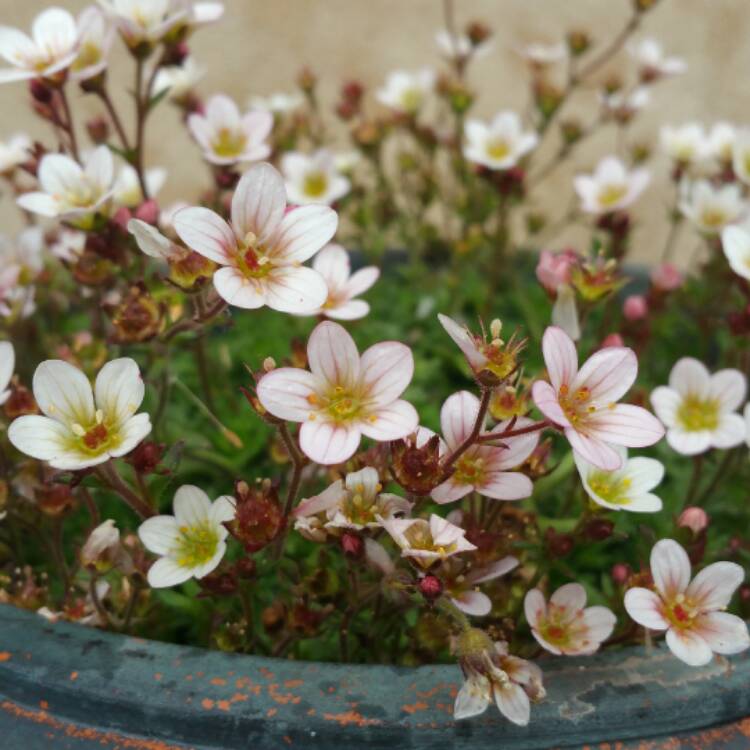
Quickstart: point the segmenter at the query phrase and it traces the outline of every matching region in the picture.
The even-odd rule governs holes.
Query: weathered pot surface
[[[647,654],[644,648],[630,648],[585,658],[542,660],[548,694],[545,702],[532,708],[532,723],[524,729],[508,723],[493,709],[473,720],[453,722],[451,708],[462,677],[457,667],[444,665],[413,668],[312,663],[230,654],[127,637],[66,623],[50,624],[34,613],[0,605],[0,747],[16,750],[103,748],[137,750],[164,750],[359,746],[392,750],[448,747],[514,750],[557,747],[650,748],[712,747],[736,750],[750,746],[750,682],[750,653],[701,668],[686,667],[661,646]]]

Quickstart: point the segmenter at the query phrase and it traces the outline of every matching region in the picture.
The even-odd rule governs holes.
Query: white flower
[[[737,446],[745,440],[745,424],[743,418],[735,412],[745,400],[746,390],[746,378],[739,370],[725,369],[712,374],[696,359],[687,357],[679,360],[673,367],[669,377],[669,386],[658,386],[651,394],[651,402],[655,412],[667,429],[666,439],[674,450],[685,455],[701,454],[710,448],[727,449]]]
[[[573,455],[586,493],[597,505],[613,510],[624,510],[634,512],[659,512],[662,508],[662,500],[651,492],[662,480],[664,475],[664,466],[657,460],[645,457],[628,458],[626,448],[616,448],[621,454],[622,464],[621,468],[613,471],[604,471],[588,462],[578,454]]]
[[[8,387],[12,378],[15,366],[15,355],[13,345],[7,341],[0,341],[0,405],[4,404],[12,393]]]
[[[30,226],[18,233],[15,240],[11,241],[0,234],[0,265],[4,268],[14,266],[19,268],[19,283],[26,284],[34,279],[28,277],[33,277],[43,270],[44,264],[44,251],[45,245],[44,232],[40,226]]]
[[[279,114],[290,112],[302,106],[305,102],[304,96],[297,91],[289,93],[278,92],[265,97],[261,96],[255,96],[250,98],[249,103],[251,109]]]
[[[685,72],[687,65],[683,59],[676,57],[666,57],[659,42],[653,38],[647,38],[637,42],[630,43],[627,48],[630,54],[639,66],[642,80],[651,81],[658,78],[678,75]]]
[[[422,107],[429,94],[433,91],[435,83],[435,72],[427,67],[415,72],[410,72],[399,70],[390,73],[386,80],[385,85],[376,91],[376,97],[379,102],[399,113],[410,115],[415,115]]]
[[[721,235],[722,245],[724,253],[733,271],[741,277],[750,281],[750,228],[746,225],[730,225],[723,229]]]
[[[136,170],[133,166],[127,164],[122,166],[114,184],[113,193],[113,199],[116,204],[130,208],[136,208],[143,202],[144,198]],[[150,198],[154,198],[162,188],[167,178],[167,171],[162,168],[153,168],[146,171],[145,178],[146,185]]]
[[[48,462],[54,469],[77,470],[101,464],[112,458],[124,456],[139,444],[151,430],[150,418],[146,413],[136,414],[144,396],[144,385],[137,364],[128,357],[109,361],[100,371],[93,390],[87,377],[73,365],[60,360],[47,360],[38,366],[33,378],[33,391],[35,399],[44,416],[28,415],[17,418],[8,428],[8,439],[18,450],[36,459]]]
[[[355,298],[370,288],[378,279],[380,272],[377,267],[369,266],[361,269],[351,274],[349,255],[344,248],[336,244],[329,244],[319,252],[313,261],[312,268],[324,278],[328,289],[328,295],[326,301],[316,313],[337,320],[355,320],[368,315],[370,307],[366,301]]]
[[[368,466],[359,471],[347,473],[344,483],[339,479],[318,495],[302,501],[294,510],[295,528],[309,538],[318,542],[325,529],[350,529],[358,531],[368,528],[372,529],[381,527],[379,518],[389,520],[397,515],[410,512],[412,504],[399,495],[381,492],[382,488],[377,470]],[[314,529],[318,533],[311,533]]]
[[[435,41],[441,54],[448,60],[464,60],[470,57],[481,57],[485,55],[490,51],[492,44],[489,38],[476,45],[467,34],[454,34],[444,29],[435,33]]]
[[[566,44],[562,42],[555,44],[546,44],[535,42],[521,47],[516,47],[515,50],[521,57],[533,66],[538,67],[544,67],[561,61],[567,58],[568,54],[568,48]]]
[[[97,6],[89,6],[78,16],[77,25],[79,42],[77,55],[71,66],[71,79],[80,81],[92,78],[100,74],[106,69],[108,56],[114,36],[115,29]]]
[[[629,171],[617,157],[609,156],[601,160],[592,175],[580,175],[574,178],[574,187],[581,201],[583,211],[594,214],[608,213],[627,208],[637,199],[650,182],[650,173],[645,169],[639,168]]]
[[[708,135],[706,146],[708,156],[721,163],[727,164],[732,162],[734,145],[737,135],[736,127],[726,122],[719,122],[714,125]]]
[[[78,31],[75,20],[67,10],[52,6],[34,18],[30,37],[19,30],[6,26],[0,26],[0,55],[14,67],[0,70],[0,83],[36,78],[46,78],[53,79],[61,75],[72,63],[78,53]]]
[[[670,158],[683,165],[691,165],[703,160],[708,157],[709,149],[707,137],[702,126],[696,123],[689,123],[678,127],[662,126],[660,133],[661,147]]]
[[[184,100],[192,91],[205,74],[206,70],[203,66],[198,65],[192,56],[187,56],[181,65],[162,67],[157,73],[154,83],[154,92],[156,96],[163,91],[169,89],[168,95],[171,100],[180,102]]]
[[[33,145],[30,137],[24,133],[18,133],[11,136],[8,140],[0,142],[0,176],[11,172],[17,167],[28,161],[30,157],[29,150]]]
[[[606,113],[618,119],[627,120],[648,105],[650,98],[650,94],[649,89],[644,86],[640,86],[629,92],[625,91],[616,91],[612,93],[600,92],[600,100]]]
[[[106,146],[99,146],[87,156],[83,168],[71,158],[62,154],[46,154],[42,159],[37,173],[41,191],[22,194],[17,201],[21,207],[33,213],[48,217],[56,217],[83,222],[91,215],[105,209],[105,203],[111,198],[114,167],[111,152]]]
[[[120,532],[113,519],[108,519],[95,528],[90,534],[80,552],[80,561],[84,566],[94,568],[101,574],[105,573],[114,567],[127,574],[132,573],[133,569],[133,563],[130,555],[120,542]]]
[[[746,128],[737,131],[735,137],[732,152],[732,165],[735,175],[746,185],[750,185],[750,129]]]
[[[546,697],[542,681],[542,673],[538,666],[529,661],[510,655],[506,642],[492,643],[487,637],[487,645],[481,654],[473,653],[461,658],[460,663],[466,679],[456,697],[454,708],[454,718],[458,720],[482,714],[493,702],[504,717],[519,726],[526,726],[530,718],[530,700],[538,701]],[[478,631],[467,631],[470,637]]]
[[[732,655],[746,650],[750,644],[747,626],[741,618],[723,611],[728,606],[734,592],[744,580],[745,574],[741,566],[731,562],[716,562],[704,568],[691,580],[691,566],[687,553],[676,541],[665,539],[658,542],[652,549],[650,562],[655,591],[638,587],[632,588],[625,594],[624,605],[630,617],[645,628],[658,631],[666,631],[666,643],[675,656],[690,666],[703,666],[711,661],[713,653]]]
[[[193,113],[188,118],[188,126],[192,135],[201,148],[205,159],[213,164],[229,165],[241,162],[258,161],[270,155],[270,147],[266,141],[273,126],[273,119],[268,112],[252,111],[242,115],[237,106],[228,96],[218,94],[211,97],[206,104],[205,114]]]
[[[192,578],[200,579],[212,572],[220,563],[226,551],[226,541],[228,531],[224,524],[232,520],[235,514],[235,503],[231,496],[221,496],[212,503],[204,491],[192,485],[184,485],[176,491],[173,503],[174,515],[159,515],[144,521],[138,529],[138,535],[146,548],[161,557],[148,570],[148,582],[154,589],[178,585]]]
[[[338,222],[337,214],[327,206],[309,205],[288,211],[283,179],[270,164],[258,164],[248,169],[238,183],[232,199],[231,226],[215,212],[201,207],[183,209],[175,215],[174,226],[177,233],[188,247],[221,266],[212,277],[217,292],[228,304],[254,310],[265,305],[280,311],[303,314],[319,309],[327,297],[326,283],[318,273],[301,265],[327,243],[335,233]]]
[[[571,656],[591,654],[598,650],[602,642],[609,638],[616,623],[616,617],[607,607],[599,606],[585,607],[587,598],[585,589],[579,583],[569,583],[556,590],[547,603],[540,589],[535,588],[528,591],[524,600],[524,612],[534,637],[542,647],[554,654]]]
[[[281,160],[281,170],[285,180],[287,194],[291,203],[302,205],[314,203],[331,205],[349,192],[351,185],[349,179],[340,174],[337,169],[334,156],[328,149],[319,149],[310,156],[296,151],[285,153]]]
[[[57,258],[68,263],[75,263],[83,253],[85,249],[87,237],[86,233],[81,231],[62,228],[59,233],[55,242],[50,245],[50,252]]]
[[[515,112],[506,111],[498,113],[489,125],[477,120],[468,120],[465,127],[465,136],[464,155],[468,160],[494,170],[504,170],[515,166],[523,156],[534,148],[539,140],[535,132],[523,132],[520,118]]]
[[[492,602],[489,597],[478,589],[478,585],[502,577],[516,568],[519,564],[518,559],[512,556],[507,556],[484,566],[472,569],[469,573],[460,575],[446,585],[446,590],[452,601],[461,611],[473,616],[485,616],[492,611]],[[448,520],[453,521],[449,515]]]
[[[747,205],[744,200],[741,186],[735,183],[729,183],[716,187],[707,180],[699,180],[692,183],[684,182],[681,187],[682,196],[679,205],[680,211],[695,224],[697,228],[704,232],[713,234],[721,231],[726,225],[736,223],[742,219],[747,211]]]
[[[428,521],[420,518],[410,519],[378,519],[379,523],[390,535],[402,551],[402,556],[411,558],[421,567],[427,569],[438,561],[463,552],[477,550],[476,546],[465,539],[465,530],[432,513]]]
[[[168,33],[180,25],[194,25],[215,20],[223,12],[223,6],[219,3],[194,3],[187,0],[97,0],[114,20],[125,42],[132,48],[142,44],[156,44]],[[211,7],[205,9],[201,6],[219,6],[218,16]]]
[[[11,317],[17,309],[17,303],[19,291],[23,291],[19,284],[19,278],[21,270],[19,266],[12,265],[5,268],[0,268],[0,314],[4,317]]]

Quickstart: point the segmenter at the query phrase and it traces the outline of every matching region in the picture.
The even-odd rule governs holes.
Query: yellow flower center
[[[489,142],[487,146],[487,155],[491,158],[497,160],[503,159],[509,155],[510,151],[509,144],[503,139],[496,139]]]
[[[422,99],[422,94],[419,89],[413,88],[415,89],[408,89],[403,92],[401,96],[401,106],[404,111],[413,113],[421,107]]]
[[[684,594],[681,593],[676,596],[674,600],[665,607],[664,615],[671,625],[681,630],[688,630],[692,628],[695,617],[699,614],[699,610],[692,601],[686,598]]]
[[[206,520],[191,526],[180,526],[180,536],[175,553],[176,562],[182,567],[194,568],[209,562],[215,554],[219,541],[219,537],[215,526]]]
[[[247,141],[246,135],[240,131],[234,131],[228,128],[221,128],[212,142],[211,145],[214,152],[217,156],[225,158],[232,158],[241,155],[244,151]]]
[[[328,186],[328,180],[326,175],[321,172],[311,172],[306,174],[304,180],[303,191],[306,195],[312,198],[318,198],[325,194]]]
[[[253,279],[258,279],[266,277],[274,267],[268,256],[268,249],[263,245],[258,243],[255,235],[250,231],[239,245],[237,256],[237,266],[242,273],[248,278]]]
[[[455,471],[453,475],[453,479],[456,483],[470,485],[476,485],[481,483],[485,472],[484,465],[484,460],[481,456],[475,455],[471,456],[471,452],[467,452],[462,455],[457,462]]]
[[[600,471],[596,471],[589,476],[588,483],[592,491],[606,502],[616,505],[626,505],[630,503],[631,499],[628,494],[631,484],[631,480],[625,477],[619,477],[611,473]]]
[[[564,384],[560,386],[558,394],[558,402],[568,420],[573,426],[577,426],[586,415],[596,412],[596,406],[589,405],[590,395],[590,390],[585,387],[580,388],[571,394],[568,386]]]
[[[74,423],[70,426],[73,433],[70,447],[74,450],[93,457],[100,455],[106,451],[117,447],[122,440],[114,425],[105,423],[102,410],[97,410],[94,422],[89,424]]]
[[[71,67],[75,70],[81,70],[99,63],[102,57],[102,51],[100,46],[91,41],[87,41],[80,49],[78,56]]]
[[[408,542],[411,549],[417,550],[434,552],[441,556],[445,556],[453,552],[456,548],[456,544],[452,543],[448,545],[436,545],[433,539],[428,522],[423,521],[412,524],[404,534]]]
[[[719,422],[719,403],[717,399],[705,399],[693,394],[688,394],[682,401],[677,411],[677,419],[682,428],[689,432],[716,429]]]
[[[375,516],[380,514],[380,505],[377,501],[379,488],[372,497],[366,497],[364,490],[364,486],[360,484],[354,488],[354,491],[350,493],[343,503],[342,511],[345,517],[352,523],[363,525],[376,522]]]
[[[328,395],[325,407],[330,416],[337,422],[347,422],[359,416],[362,411],[362,401],[356,393],[342,386],[336,386]]]
[[[727,216],[726,212],[718,208],[713,208],[709,207],[704,209],[701,213],[701,221],[704,226],[711,228],[720,228],[727,222],[729,217]]]
[[[627,187],[623,185],[607,185],[599,193],[598,198],[600,205],[604,207],[611,207],[618,203],[627,193]]]

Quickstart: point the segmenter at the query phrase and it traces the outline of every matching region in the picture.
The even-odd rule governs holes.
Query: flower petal
[[[637,587],[627,590],[624,599],[624,606],[629,616],[636,622],[646,628],[659,631],[668,629],[670,624],[663,614],[664,608],[661,598],[654,592],[646,588]]]
[[[181,566],[175,561],[168,557],[161,557],[150,566],[147,576],[148,583],[153,588],[164,588],[178,585],[188,580],[192,577],[193,573],[191,569]]]
[[[527,476],[519,472],[511,472],[495,471],[488,472],[482,483],[475,484],[475,491],[484,496],[499,500],[512,501],[530,497],[533,491],[533,483]]]
[[[631,349],[623,347],[606,347],[593,354],[582,366],[570,388],[574,392],[582,388],[588,388],[592,402],[605,403],[616,402],[629,390],[636,378],[638,367],[636,355]]]
[[[557,607],[563,609],[568,613],[573,613],[577,612],[585,607],[587,598],[585,590],[583,586],[577,583],[569,583],[562,586],[555,591],[550,598],[550,604],[554,604]]]
[[[175,517],[170,515],[159,515],[148,519],[142,523],[138,529],[138,536],[145,547],[151,552],[158,555],[167,555],[177,546],[180,536],[179,525]]]
[[[626,466],[626,476],[630,483],[628,489],[629,496],[636,496],[649,492],[661,483],[663,479],[665,471],[664,465],[658,460],[646,457],[634,457],[627,461]]]
[[[466,680],[457,694],[454,706],[454,719],[458,720],[472,717],[484,713],[490,703],[490,688],[488,679],[480,675]]]
[[[712,438],[712,442],[713,446],[719,449],[726,449],[738,446],[745,441],[747,436],[744,418],[738,414],[734,413],[721,415],[717,428],[713,431]]]
[[[25,415],[14,420],[8,428],[8,438],[15,448],[25,454],[42,461],[52,461],[69,453],[69,444],[73,436],[69,428],[65,426],[58,421],[44,416],[32,415]]]
[[[366,420],[362,421],[359,426],[363,435],[378,441],[387,441],[401,439],[414,432],[418,428],[419,418],[415,408],[409,403],[403,400],[396,400],[387,406],[379,408],[369,414]]]
[[[179,525],[185,525],[190,527],[202,524],[209,519],[211,510],[211,502],[206,493],[198,487],[193,485],[182,485],[175,494],[173,504],[174,515]]]
[[[329,242],[335,234],[338,226],[338,216],[330,207],[321,205],[308,205],[291,209],[284,217],[277,233],[273,240],[276,254],[283,256],[287,261],[301,263],[309,259]]]
[[[468,391],[460,391],[449,396],[442,406],[440,416],[441,428],[445,442],[450,450],[454,450],[465,441],[471,433],[477,418],[480,406],[478,398]]]
[[[697,574],[687,588],[686,595],[696,606],[706,610],[717,610],[727,607],[735,591],[742,583],[745,577],[744,569],[739,565],[732,562],[720,561],[707,566]]]
[[[707,430],[695,431],[686,431],[679,428],[673,428],[668,430],[666,437],[668,444],[677,452],[683,455],[696,455],[704,452],[710,448],[713,436],[711,432]]]
[[[710,612],[698,618],[695,623],[696,631],[706,642],[712,651],[719,654],[730,655],[739,653],[750,647],[750,638],[747,625],[744,620],[734,615],[724,612]]]
[[[104,365],[97,376],[95,386],[95,397],[96,407],[104,412],[106,419],[115,421],[118,425],[123,424],[136,413],[144,398],[145,388],[138,365],[132,358],[120,358],[111,361]]]
[[[519,726],[525,726],[529,723],[530,715],[530,701],[528,695],[521,686],[509,681],[502,686],[497,683],[493,682],[493,691],[496,704],[501,714],[513,723]]]
[[[617,619],[613,612],[608,608],[603,606],[592,606],[584,609],[582,620],[588,631],[586,636],[589,641],[592,641],[591,646],[595,644],[597,646],[610,637],[616,624]]]
[[[240,270],[232,266],[225,266],[215,271],[213,278],[213,284],[219,296],[232,306],[244,309],[258,309],[267,303],[266,297],[267,286],[255,283],[242,274]]]
[[[547,604],[543,594],[539,589],[535,588],[528,591],[524,599],[524,611],[526,619],[531,628],[536,628],[541,620],[545,618],[547,614]]]
[[[721,412],[731,412],[739,408],[745,400],[747,389],[747,382],[743,373],[734,369],[725,369],[715,372],[711,377],[709,391],[710,398],[718,401]]]
[[[451,478],[435,487],[431,492],[431,497],[437,504],[445,504],[456,501],[473,491],[473,485],[458,482]]]
[[[709,663],[712,658],[712,651],[705,639],[695,631],[691,630],[679,630],[675,628],[671,628],[667,631],[666,638],[666,643],[674,655],[682,661],[691,666],[703,666]]]
[[[488,581],[493,580],[506,574],[519,566],[519,560],[515,557],[511,556],[507,556],[484,567],[473,571],[466,576],[466,582],[474,585]]]
[[[231,209],[232,223],[236,236],[242,238],[252,231],[260,244],[266,243],[277,230],[283,218],[286,207],[286,193],[282,177],[274,167],[266,163],[254,164],[245,172],[237,185],[233,196]]]
[[[414,360],[410,348],[396,341],[384,341],[369,348],[362,354],[360,367],[361,371],[360,383],[374,403],[386,405],[399,398],[411,381],[414,371]]]
[[[596,467],[605,471],[613,471],[621,468],[622,458],[616,447],[596,438],[581,434],[572,427],[567,427],[564,433],[574,451],[582,458]]]
[[[115,458],[123,456],[129,453],[151,432],[152,427],[149,415],[145,413],[141,413],[134,416],[127,420],[121,427],[119,433],[121,442],[117,447],[109,451],[109,455]]]
[[[676,541],[669,539],[663,539],[656,543],[651,552],[650,561],[651,573],[657,590],[666,600],[670,600],[678,594],[684,592],[690,582],[691,566],[687,553]]]
[[[354,453],[359,445],[361,437],[360,431],[357,427],[337,425],[319,420],[305,422],[301,427],[299,435],[300,447],[309,458],[322,465],[331,465],[341,463],[349,459]]]
[[[311,398],[315,398],[316,381],[314,375],[305,370],[294,368],[280,368],[272,371],[261,378],[257,386],[257,395],[264,408],[278,418],[302,423],[308,419],[313,408]]]
[[[331,386],[341,386],[345,388],[353,388],[359,379],[360,373],[360,357],[355,343],[347,331],[341,325],[328,321],[320,323],[313,331],[308,341],[307,352],[310,369],[315,376],[324,380]]]
[[[532,397],[537,408],[550,420],[554,423],[564,427],[569,427],[570,423],[560,405],[557,393],[551,384],[538,380],[532,385]]]
[[[669,386],[683,396],[692,395],[703,397],[709,396],[711,377],[705,365],[695,358],[686,357],[680,359],[672,368],[669,379]]]
[[[179,236],[187,246],[205,257],[222,265],[228,265],[237,247],[237,243],[234,233],[229,225],[216,213],[206,208],[200,207],[191,207],[182,209],[176,213],[173,219],[173,227]]]
[[[451,597],[451,601],[462,611],[472,616],[485,616],[490,613],[492,606],[491,601],[488,596],[483,593],[478,591],[469,590],[461,592],[458,596]]]
[[[603,441],[617,445],[629,447],[643,447],[652,445],[659,441],[664,435],[665,431],[660,421],[644,408],[629,404],[616,404],[610,408],[606,408],[588,416],[586,422],[586,427],[591,436]]]
[[[460,349],[466,358],[471,367],[476,370],[481,369],[487,362],[487,357],[480,352],[472,336],[465,326],[461,325],[451,318],[442,314],[438,314],[438,319],[445,330],[454,342]]]
[[[278,311],[299,314],[312,313],[316,311],[324,304],[328,294],[328,289],[322,276],[312,269],[305,267],[286,266],[273,269],[266,279],[265,291],[266,303],[270,308]]]
[[[46,360],[38,366],[33,377],[33,391],[36,402],[44,414],[69,426],[72,423],[89,424],[94,421],[94,400],[91,385],[87,377],[77,368],[67,362],[60,360]]]
[[[550,325],[543,334],[542,347],[544,359],[551,383],[555,391],[559,391],[560,386],[564,384],[570,386],[574,379],[578,370],[578,359],[575,345],[571,338],[560,328]]]
[[[352,274],[345,286],[346,292],[350,297],[355,297],[363,293],[372,287],[378,279],[380,275],[380,269],[374,266],[369,266],[360,269]]]

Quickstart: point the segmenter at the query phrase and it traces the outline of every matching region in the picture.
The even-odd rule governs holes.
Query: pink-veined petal
[[[302,266],[286,266],[274,268],[265,280],[265,290],[266,304],[272,309],[282,312],[297,314],[309,314],[318,310],[325,302],[328,292],[326,284],[322,276],[312,269]]]
[[[528,695],[521,686],[513,682],[508,682],[501,686],[497,683],[493,683],[493,690],[496,704],[501,714],[513,723],[519,726],[525,726],[529,723],[530,715],[530,701]]]
[[[280,419],[298,422],[303,422],[308,419],[313,408],[317,383],[313,374],[305,370],[294,368],[279,368],[268,373],[261,378],[257,386],[257,394],[261,403],[266,410]]]
[[[474,338],[467,329],[448,316],[442,314],[438,314],[439,321],[445,330],[454,342],[460,349],[473,369],[478,370],[482,368],[487,362],[487,358],[484,354],[480,352],[475,342]]]
[[[697,618],[695,625],[696,632],[704,639],[712,651],[719,654],[730,655],[739,653],[750,647],[750,638],[747,625],[741,618],[726,612],[711,612]]]
[[[283,180],[277,170],[268,163],[252,165],[244,174],[237,185],[232,200],[231,214],[233,227],[237,237],[243,238],[252,231],[260,244],[267,242],[276,231],[281,223],[286,207],[286,193]]]
[[[561,385],[570,385],[573,381],[578,370],[578,359],[575,345],[571,338],[560,328],[550,325],[543,334],[542,347],[544,359],[551,383],[555,391],[559,391]]]
[[[329,321],[325,321],[317,325],[309,337],[307,351],[310,369],[315,376],[324,380],[329,385],[334,387],[339,386],[349,389],[353,388],[360,378],[360,359],[355,342],[346,330],[340,325]]]
[[[488,473],[482,482],[475,485],[475,491],[484,496],[499,500],[512,501],[530,497],[533,491],[533,483],[527,476],[519,472],[512,472],[494,471]]]
[[[306,421],[301,427],[299,437],[301,450],[311,459],[322,465],[330,465],[342,463],[350,458],[355,452],[360,443],[361,435],[360,430],[354,426],[338,425],[320,420]]]
[[[277,233],[273,239],[274,253],[284,257],[289,262],[303,262],[309,259],[329,242],[334,235],[338,226],[338,217],[335,211],[327,206],[319,205],[308,205],[295,208],[287,212],[283,218]]]
[[[213,277],[213,282],[216,293],[230,305],[245,309],[258,309],[267,303],[266,293],[268,289],[266,284],[255,283],[242,274],[240,270],[232,266],[226,266],[216,270]]]
[[[650,561],[651,573],[657,590],[667,601],[671,600],[677,595],[684,592],[690,582],[691,566],[687,553],[676,541],[669,539],[663,539],[656,543],[651,552]]]
[[[431,498],[439,504],[446,504],[458,500],[473,491],[473,485],[458,482],[450,478],[433,489],[431,493]]]
[[[466,582],[473,585],[492,580],[507,574],[519,565],[519,560],[515,557],[511,556],[507,556],[484,567],[474,570],[466,576]]]
[[[671,628],[667,631],[666,638],[666,643],[674,655],[683,662],[691,666],[703,666],[709,663],[712,658],[712,652],[706,640],[694,630],[679,630],[675,628]]]
[[[451,598],[454,604],[461,610],[467,614],[473,616],[485,616],[490,613],[492,606],[490,599],[484,593],[476,591],[470,590],[461,593]]]
[[[663,437],[665,432],[664,428],[660,421],[644,408],[629,404],[616,404],[609,408],[605,408],[586,417],[586,428],[591,436],[612,444],[629,447],[643,447],[653,445]]]
[[[543,594],[539,589],[534,588],[528,591],[524,600],[524,613],[527,621],[532,628],[538,627],[539,622],[545,618],[547,614],[547,604]]]
[[[479,412],[479,399],[468,391],[460,391],[449,396],[442,406],[440,416],[441,428],[444,439],[450,450],[454,450],[470,435]]]
[[[600,439],[582,434],[573,428],[568,426],[565,430],[565,435],[574,451],[581,457],[598,468],[607,471],[613,471],[622,467],[622,457],[616,448]]]
[[[582,619],[587,629],[587,639],[597,646],[610,637],[616,624],[617,619],[613,612],[608,608],[603,606],[593,606],[584,609]]]
[[[237,247],[236,238],[230,226],[216,213],[206,208],[200,207],[189,207],[181,210],[176,213],[173,220],[174,229],[186,245],[199,254],[222,265],[228,265]]]
[[[414,373],[414,360],[411,350],[403,344],[395,341],[386,341],[373,345],[362,354],[360,367],[361,373],[360,382],[372,403],[387,405],[399,397],[410,383]]]
[[[711,564],[700,571],[690,583],[686,591],[686,596],[694,605],[706,610],[717,610],[727,607],[734,593],[742,583],[745,577],[744,569],[736,563],[723,561]]]
[[[396,400],[388,405],[377,409],[368,414],[366,418],[359,425],[362,434],[377,441],[387,441],[401,439],[412,433],[417,429],[419,421],[418,415],[414,407],[409,403],[403,400]]]
[[[596,352],[583,364],[570,388],[574,392],[581,388],[588,388],[592,401],[602,403],[616,402],[629,390],[636,378],[638,366],[636,355],[631,349],[623,347],[607,347]]]
[[[550,420],[554,423],[561,426],[566,427],[571,425],[560,405],[557,393],[550,383],[543,381],[535,381],[532,387],[532,397],[537,408]]]
[[[664,607],[661,598],[651,590],[639,587],[628,589],[624,598],[624,605],[629,616],[637,623],[649,629],[659,631],[668,629],[670,624],[663,615]]]
[[[374,266],[369,266],[358,270],[352,274],[345,286],[346,293],[351,297],[355,297],[363,293],[372,287],[380,276],[380,270]]]

